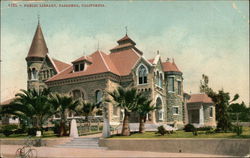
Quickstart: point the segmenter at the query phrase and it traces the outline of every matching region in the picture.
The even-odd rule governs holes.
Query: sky
[[[99,49],[107,53],[116,45],[116,41],[124,36],[126,32],[125,28],[127,25],[128,31],[128,35],[137,43],[136,47],[143,51],[145,58],[153,58],[159,50],[163,62],[168,58],[173,58],[179,69],[183,72],[184,82],[184,91],[190,93],[198,93],[200,81],[203,73],[209,76],[209,84],[215,91],[223,89],[233,95],[237,93],[240,95],[238,102],[243,101],[249,105],[249,1],[243,1],[143,1],[131,1],[63,1],[19,2],[1,1],[1,101],[11,98],[21,89],[26,89],[26,85],[27,77],[25,56],[26,58],[38,21],[39,14],[42,29],[49,51],[49,55],[57,59],[70,63],[74,60],[84,55],[88,55]],[[59,4],[100,4],[104,7],[36,7],[33,6],[40,4],[53,4],[59,6]],[[32,7],[24,7],[24,4],[32,4]],[[9,6],[16,3],[17,7]]]

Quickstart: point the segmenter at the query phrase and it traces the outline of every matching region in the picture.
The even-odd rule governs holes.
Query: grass
[[[112,134],[111,139],[120,138],[246,138],[250,139],[250,127],[243,127],[243,133],[239,136],[236,135],[236,133],[229,132],[227,133],[221,133],[207,134],[206,135],[204,131],[200,131],[198,132],[198,136],[195,136],[191,133],[193,132],[186,132],[182,130],[176,131],[172,134],[167,134],[163,136],[159,135],[160,134],[155,134],[155,132],[146,132],[142,134],[143,133],[133,133],[129,136],[123,136],[113,135]]]

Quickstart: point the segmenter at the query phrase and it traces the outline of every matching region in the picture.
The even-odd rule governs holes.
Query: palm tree
[[[18,117],[22,122],[26,122],[26,123],[29,127],[29,128],[33,127],[37,130],[42,130],[43,125],[48,119],[50,117],[53,115],[53,112],[51,104],[49,104],[48,99],[50,92],[47,88],[39,92],[34,89],[30,90],[19,90],[22,92],[15,94],[16,98],[8,105],[3,107],[1,111],[2,114],[10,114]]]
[[[129,123],[129,118],[130,112],[131,112],[135,109],[136,105],[137,92],[135,88],[125,89],[121,87],[118,87],[118,89],[113,91],[114,92],[106,92],[112,97],[114,105],[114,106],[121,107],[119,108],[124,109],[124,117],[122,131],[122,135],[127,136],[131,135],[130,134]],[[106,100],[107,102],[111,102],[111,100],[107,98]]]
[[[94,113],[95,109],[96,109],[100,107],[100,102],[98,103],[93,103],[81,101],[82,103],[81,105],[77,107],[76,113],[80,115],[84,115],[85,117],[85,121],[88,121],[88,117],[92,114]]]
[[[145,125],[147,114],[152,111],[158,108],[151,105],[152,101],[153,100],[150,100],[145,96],[140,93],[139,94],[137,98],[137,106],[135,110],[139,115],[140,118],[138,119],[140,120],[139,127],[139,133],[144,133],[145,131]]]
[[[56,93],[52,95],[51,94],[50,103],[54,106],[55,114],[58,114],[60,117],[60,121],[59,136],[66,136],[67,134],[66,126],[67,118],[67,112],[72,111],[76,111],[76,107],[79,105],[79,101],[77,100],[73,100],[73,98],[69,96],[65,95],[61,95],[61,94]]]

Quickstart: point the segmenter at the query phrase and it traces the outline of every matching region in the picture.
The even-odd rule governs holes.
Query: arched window
[[[32,80],[37,80],[37,70],[34,68],[32,68],[31,79]]]
[[[157,119],[158,120],[162,121],[163,119],[163,112],[162,105],[162,101],[160,97],[158,97],[156,101],[156,108],[157,106],[156,116],[158,116]]]
[[[138,70],[139,84],[143,84],[147,83],[147,71],[145,67],[146,66],[141,65]]]
[[[96,100],[96,103],[100,103],[102,100],[102,91],[98,90],[95,92],[95,94],[96,98],[95,96]]]
[[[163,79],[162,74],[160,74],[159,79],[159,87],[162,87],[162,81]]]
[[[83,99],[84,101],[84,96],[83,92],[82,92],[78,89],[74,90],[73,90],[71,94],[74,100],[79,99]]]

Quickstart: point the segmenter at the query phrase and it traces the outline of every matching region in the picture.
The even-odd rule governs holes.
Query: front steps
[[[103,147],[99,147],[99,138],[97,137],[89,137],[83,138],[85,137],[80,137],[78,138],[73,138],[71,141],[64,144],[59,145],[56,147],[65,148],[77,148],[92,149],[107,149]]]

